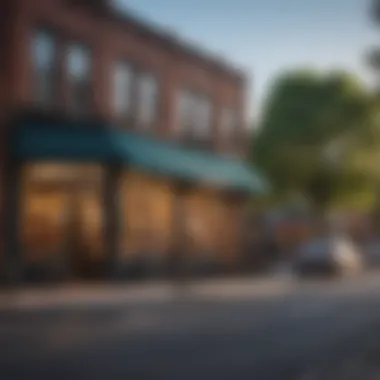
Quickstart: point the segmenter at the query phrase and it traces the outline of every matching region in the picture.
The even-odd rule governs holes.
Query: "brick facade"
[[[178,89],[189,85],[198,91],[209,95],[213,103],[213,145],[218,151],[228,150],[228,146],[219,139],[220,112],[223,107],[232,107],[238,115],[240,132],[239,141],[245,134],[245,96],[246,84],[245,77],[239,71],[226,68],[221,64],[173,41],[172,37],[161,34],[132,20],[104,12],[97,13],[93,6],[79,5],[86,2],[63,0],[14,0],[12,6],[15,12],[12,18],[10,60],[12,64],[12,71],[9,76],[13,80],[9,100],[12,105],[33,105],[32,68],[30,43],[35,28],[42,27],[48,28],[58,36],[60,58],[64,60],[66,47],[73,42],[85,43],[91,50],[93,69],[93,88],[96,114],[113,122],[111,102],[112,80],[112,64],[123,58],[140,68],[156,74],[159,82],[159,113],[157,131],[159,135],[170,138],[174,136],[177,120],[177,101]],[[67,110],[67,77],[63,73],[64,65],[62,60],[60,74],[58,78],[61,102],[57,105],[62,111]]]
[[[11,0],[1,2],[0,11],[6,22],[0,23],[0,39],[9,53],[0,63],[0,118],[2,139],[0,171],[4,172],[7,140],[7,128],[10,116],[21,107],[34,108],[34,100],[31,43],[34,30],[41,27],[50,29],[57,36],[58,52],[58,68],[57,83],[59,94],[55,110],[64,115],[69,114],[68,99],[69,91],[65,65],[66,52],[69,45],[78,42],[90,47],[92,64],[92,88],[94,99],[94,116],[116,124],[112,109],[112,65],[123,58],[138,68],[156,74],[159,86],[159,112],[154,132],[157,138],[176,139],[178,89],[188,86],[208,95],[213,105],[211,149],[219,154],[230,153],[229,142],[221,139],[221,113],[224,108],[232,108],[239,118],[236,133],[240,146],[235,154],[243,155],[245,151],[246,126],[245,121],[246,79],[244,75],[212,58],[206,57],[196,49],[181,44],[172,37],[142,24],[127,16],[122,16],[102,7],[101,2],[73,0]],[[137,252],[150,251],[153,244],[158,255],[163,255],[169,250],[173,240],[173,183],[131,171],[123,173],[122,190],[123,206],[123,238],[121,242],[122,259],[126,259]],[[38,182],[28,180],[28,169],[24,168],[22,191],[23,203],[23,225],[20,238],[27,247],[26,257],[31,261],[43,259],[58,247],[65,249],[68,225],[65,220],[65,207],[74,201],[64,187],[52,188],[45,184],[42,190],[38,188]],[[202,220],[203,233],[194,232],[187,245],[194,252],[219,252],[222,262],[236,261],[239,239],[240,204],[225,198],[225,194],[208,189],[202,189],[194,186],[185,197],[185,210],[190,219]],[[89,254],[99,258],[104,254],[104,244],[102,232],[104,217],[101,207],[101,190],[90,186],[77,192],[78,220],[83,228],[81,238]],[[142,210],[135,207],[138,203],[148,208],[146,218],[151,222],[149,226],[139,226]],[[7,202],[4,195],[5,182],[2,174],[0,183],[2,206]],[[0,244],[4,241],[5,228],[1,228]],[[4,224],[5,220],[3,210],[0,217]]]

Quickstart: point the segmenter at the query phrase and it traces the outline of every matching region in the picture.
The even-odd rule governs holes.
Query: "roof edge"
[[[111,5],[109,1],[99,1],[95,2],[84,0],[67,0],[68,4],[87,7],[99,17],[106,18],[110,20],[115,21],[132,28],[135,33],[154,40],[166,48],[172,51],[184,54],[194,59],[198,60],[210,68],[218,71],[223,74],[231,77],[239,82],[244,83],[248,81],[248,73],[242,68],[220,57],[215,56],[212,52],[208,52],[200,46],[194,46],[191,42],[178,38],[169,31],[158,25],[152,22],[145,20],[130,9],[122,10],[122,9]]]

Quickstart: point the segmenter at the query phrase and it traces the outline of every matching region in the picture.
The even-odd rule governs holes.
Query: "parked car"
[[[372,268],[380,268],[380,242],[378,241],[374,241],[366,244],[363,244],[363,251],[364,251],[368,261],[368,263],[371,267]]]
[[[302,275],[350,275],[358,273],[364,269],[364,262],[362,254],[356,245],[348,238],[344,236],[333,236],[315,240],[301,247],[297,254],[295,264],[295,270],[296,274]]]

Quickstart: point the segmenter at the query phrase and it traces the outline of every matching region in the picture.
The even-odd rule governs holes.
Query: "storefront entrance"
[[[21,195],[21,241],[24,254],[25,272],[26,279],[35,280],[68,278],[69,279],[98,278],[104,276],[104,263],[106,255],[104,241],[102,196],[103,170],[101,166],[91,165],[34,164],[25,166],[22,172],[23,191]]]
[[[140,267],[140,262],[154,268],[148,272],[155,273],[164,270],[173,255],[184,260],[182,252],[186,251],[186,260],[194,261],[206,255],[230,266],[237,258],[239,213],[232,210],[224,195],[230,192],[249,194],[266,191],[265,184],[242,162],[227,159],[210,153],[206,154],[109,128],[89,128],[67,123],[52,126],[51,121],[35,121],[18,124],[12,137],[12,148],[6,170],[5,202],[3,235],[5,244],[4,270],[7,283],[20,283],[25,279],[38,280],[92,278],[130,278],[131,268]],[[216,194],[206,194],[200,188],[217,189]]]

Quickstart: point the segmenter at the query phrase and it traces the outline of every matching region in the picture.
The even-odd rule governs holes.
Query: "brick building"
[[[243,73],[162,31],[158,30],[114,9],[107,0],[3,0],[0,4],[0,38],[3,53],[0,65],[0,117],[2,138],[1,181],[1,267],[8,278],[16,280],[61,272],[76,277],[111,275],[132,272],[131,268],[152,266],[164,269],[174,256],[181,262],[215,261],[226,267],[235,267],[242,259],[241,219],[247,194],[264,191],[264,184],[242,161],[246,149],[245,98],[247,81]]]

